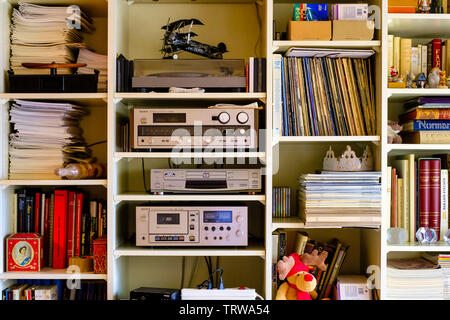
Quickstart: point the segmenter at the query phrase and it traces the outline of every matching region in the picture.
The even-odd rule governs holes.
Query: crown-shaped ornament
[[[361,158],[357,157],[355,152],[347,144],[346,149],[340,157],[336,158],[331,146],[329,148],[325,156],[323,163],[323,171],[341,171],[345,172],[372,171],[373,169],[373,159],[372,154],[369,147],[367,145]]]

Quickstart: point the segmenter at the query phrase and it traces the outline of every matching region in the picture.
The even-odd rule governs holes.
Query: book
[[[412,120],[402,124],[403,130],[404,132],[415,131],[449,131],[450,129],[450,120]]]
[[[391,201],[392,197],[392,167],[390,166],[388,166],[387,171],[387,191],[386,189],[387,194],[387,198]],[[392,205],[392,201],[388,207],[388,215],[391,220],[392,215],[392,211],[391,207]],[[390,222],[392,228],[392,219]]]
[[[408,168],[407,172],[409,176],[407,180],[408,186],[407,190],[409,194],[408,193],[408,197],[409,206],[408,204],[409,213],[407,213],[408,217],[408,221],[409,231],[408,229],[409,236],[409,240],[412,244],[415,240],[415,224],[416,216],[415,218],[416,210],[416,201],[415,203],[416,195],[416,190],[415,167],[415,154],[409,154],[402,157],[404,159],[408,161]]]
[[[348,245],[342,245],[340,249],[333,268],[328,282],[326,288],[325,286],[325,291],[323,297],[326,298],[330,297],[331,291],[344,261],[349,247]]]
[[[421,74],[422,72],[425,76],[426,78],[428,75],[428,69],[427,71],[428,65],[428,49],[426,45],[422,45],[421,48]]]
[[[405,123],[411,120],[450,120],[450,109],[436,108],[414,108],[406,113],[399,115],[399,119],[401,123]]]
[[[336,293],[335,300],[372,300],[372,291],[368,287],[368,280],[365,276],[361,275],[347,275],[345,276],[338,276],[336,283]]]
[[[67,251],[66,249],[67,255],[67,261],[69,261],[70,257],[74,257],[75,251],[75,235],[76,203],[76,192],[72,191],[69,191],[68,196],[68,205],[67,228]]]
[[[392,165],[397,169],[397,174],[402,180],[402,190],[398,190],[402,193],[400,198],[402,201],[398,203],[403,208],[398,212],[402,214],[399,217],[401,223],[401,227],[405,229],[409,238],[411,238],[411,212],[414,202],[411,203],[411,184],[410,159],[405,159],[401,158],[392,161]]]
[[[440,235],[440,216],[441,212],[440,205],[441,201],[440,196],[440,158],[422,158],[418,160],[419,170],[419,226],[424,227],[431,228],[435,230],[439,241]]]
[[[53,267],[53,253],[54,247],[53,242],[54,234],[54,208],[55,192],[51,193],[50,201],[49,220],[49,228],[48,249],[48,265],[49,267]]]
[[[398,176],[397,178],[396,168],[392,167],[392,175],[391,192],[392,196],[391,197],[391,227],[396,229],[397,225],[397,217],[398,213],[397,208],[398,203],[397,192]]]
[[[397,200],[398,198],[397,205],[397,227],[401,228],[405,228],[405,229],[408,233],[408,228],[407,230],[403,224],[404,224],[404,220],[403,218],[405,214],[405,207],[404,203],[405,201],[404,186],[404,182],[403,178],[398,177],[397,180]]]
[[[335,247],[334,253],[331,258],[329,263],[327,266],[326,274],[324,275],[324,279],[320,288],[318,288],[318,299],[322,299],[325,297],[326,289],[330,280],[331,275],[333,272],[336,261],[342,246],[342,244],[338,239],[334,239],[330,242],[333,243]]]
[[[405,78],[406,80],[406,76],[411,72],[411,68],[412,46],[412,39],[401,38],[400,43],[400,54],[401,60],[399,74]]]
[[[448,189],[449,185],[448,174],[448,169],[441,169],[440,193],[440,207],[441,211],[440,218],[440,239],[444,239],[444,235],[448,232],[448,226],[449,222],[448,215],[448,208],[449,194]],[[442,165],[442,161],[441,159],[441,163]]]
[[[446,144],[450,143],[450,131],[415,131],[413,132],[405,132],[402,136],[403,143],[420,144]]]
[[[278,274],[277,270],[278,256],[278,245],[279,235],[276,231],[272,233],[272,296],[276,298],[276,294],[278,287]]]
[[[412,47],[411,50],[411,72],[416,75],[419,74],[419,66],[420,62],[419,57],[419,48],[417,47]]]
[[[55,190],[54,211],[53,239],[53,268],[60,269],[66,267],[66,257],[67,241],[68,199],[68,190]]]
[[[393,65],[394,67],[394,35],[388,35],[388,70],[390,70]]]
[[[279,54],[274,54],[272,59],[273,67],[273,76],[272,80],[273,82],[273,128],[275,137],[282,135],[282,104],[281,83],[282,79],[281,72],[281,64],[282,56]]]
[[[394,37],[394,42],[393,47],[394,53],[394,57],[393,64],[394,62],[394,67],[399,73],[400,71],[400,47],[401,49],[400,42],[401,38],[399,37]]]
[[[309,238],[308,234],[306,232],[302,232],[298,231],[296,233],[295,244],[295,248],[294,252],[295,252],[300,255],[301,255],[304,253],[307,242]]]
[[[441,69],[442,67],[442,40],[440,39],[436,39],[432,40],[432,65],[434,69],[436,67]]]

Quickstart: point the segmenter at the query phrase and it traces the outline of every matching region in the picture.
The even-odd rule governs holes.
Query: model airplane
[[[180,19],[162,27],[165,31],[166,29],[163,40],[163,46],[161,50],[163,53],[163,58],[168,59],[178,59],[178,52],[184,51],[212,59],[223,59],[223,53],[228,52],[225,44],[221,42],[216,46],[205,44],[191,39],[198,35],[191,31],[193,25],[204,25],[199,19]],[[183,29],[189,25],[189,30],[183,33]]]

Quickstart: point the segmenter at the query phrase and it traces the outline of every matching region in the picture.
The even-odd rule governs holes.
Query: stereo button
[[[230,231],[231,229],[230,225],[229,227],[228,225],[227,230]]]
[[[230,115],[226,112],[221,112],[218,117],[219,122],[223,124],[225,124],[229,122],[230,120]]]
[[[204,228],[205,231],[208,231],[209,229],[206,225]]]
[[[189,239],[191,241],[195,241],[195,236],[190,236]]]
[[[238,113],[237,117],[237,121],[242,124],[245,124],[249,119],[249,117],[247,113],[245,112],[242,112]]]
[[[237,230],[236,232],[236,236],[239,237],[240,237],[244,234],[243,233],[241,230]]]
[[[217,229],[214,227],[212,227],[211,230],[214,231]]]
[[[224,229],[224,227],[220,227],[220,231],[223,231]]]
[[[180,241],[184,241],[184,236],[181,236],[177,239]]]
[[[236,222],[239,223],[241,223],[242,219],[241,216],[237,216],[236,218]]]
[[[190,230],[194,230],[195,229],[195,225],[190,225]]]

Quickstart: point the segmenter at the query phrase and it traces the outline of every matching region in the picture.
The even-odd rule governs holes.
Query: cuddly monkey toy
[[[313,250],[312,254],[304,254],[300,256],[296,253],[291,254],[289,257],[282,257],[284,258],[277,263],[278,268],[279,278],[281,280],[288,280],[282,284],[277,291],[276,300],[311,300],[317,296],[314,290],[315,290],[317,284],[316,280],[309,272],[309,266],[315,266],[324,271],[326,270],[326,266],[324,262],[329,252],[324,251],[319,255],[317,250]]]

